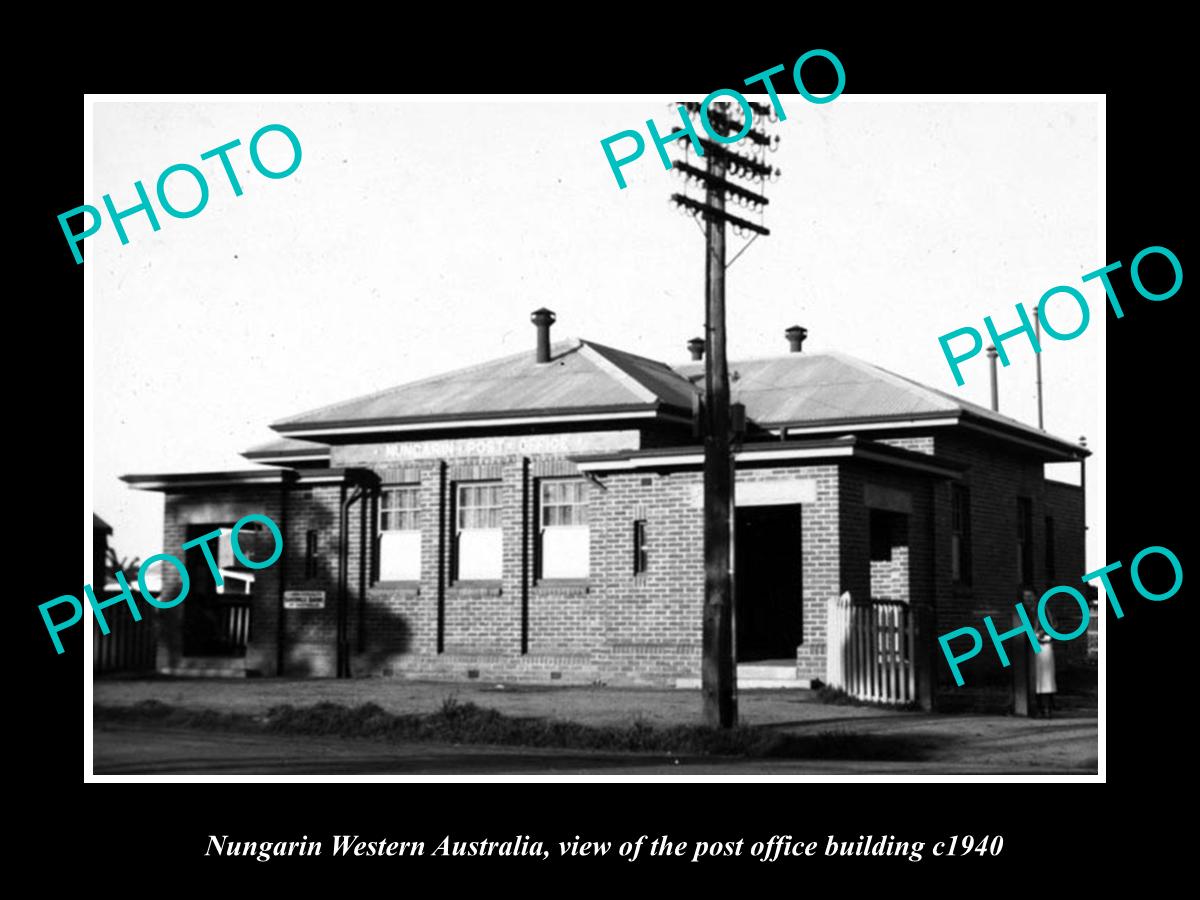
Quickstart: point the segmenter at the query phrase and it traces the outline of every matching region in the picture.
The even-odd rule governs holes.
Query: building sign
[[[764,481],[746,481],[739,475],[735,489],[735,505],[741,507],[815,503],[817,498],[817,481],[811,478]],[[704,496],[703,484],[689,485],[689,508],[703,508]]]
[[[325,591],[311,591],[289,590],[284,592],[284,609],[325,609]]]
[[[412,441],[392,443],[333,447],[332,466],[337,467],[356,464],[397,460],[448,459],[462,457],[496,457],[534,455],[559,455],[639,449],[639,432],[631,430],[621,431],[587,432]]]

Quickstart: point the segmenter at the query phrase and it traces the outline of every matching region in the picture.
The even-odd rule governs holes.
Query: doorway
[[[200,544],[187,549],[184,562],[190,577],[190,590],[183,604],[183,655],[199,657],[244,657],[250,635],[251,605],[255,573],[235,560],[229,540],[232,524],[225,523],[218,525],[188,525],[186,532],[188,542],[219,529],[222,537],[208,544],[222,576],[223,584],[218,588]],[[255,560],[267,555],[258,553],[257,531],[244,527],[239,537],[239,546]]]
[[[735,520],[735,623],[736,655],[739,662],[770,660],[794,660],[803,635],[802,530],[801,504],[736,508]]]

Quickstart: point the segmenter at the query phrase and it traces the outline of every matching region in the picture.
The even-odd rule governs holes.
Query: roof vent
[[[785,330],[785,336],[789,343],[790,352],[795,353],[801,352],[803,343],[807,336],[807,329],[798,325],[794,325]]]
[[[703,360],[705,348],[705,342],[703,338],[695,337],[688,341],[687,348],[693,361]]]

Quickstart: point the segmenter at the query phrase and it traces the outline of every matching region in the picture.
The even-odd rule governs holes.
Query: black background
[[[321,40],[298,36],[294,22],[235,27],[233,36],[210,33],[200,55],[88,68],[87,79],[50,66],[18,110],[23,135],[35,135],[10,185],[27,194],[9,225],[12,268],[29,272],[9,295],[11,498],[13,608],[24,618],[25,658],[8,672],[24,717],[5,730],[15,759],[8,768],[24,798],[8,811],[19,836],[8,851],[23,860],[43,851],[61,865],[82,856],[81,874],[151,889],[323,885],[320,876],[352,890],[418,890],[418,869],[436,890],[467,889],[482,860],[205,859],[206,834],[273,840],[347,833],[401,839],[502,839],[520,833],[550,842],[575,837],[616,841],[668,833],[675,839],[765,839],[775,832],[819,840],[884,834],[930,842],[956,834],[1004,834],[1002,856],[922,861],[801,859],[765,865],[747,858],[695,865],[679,860],[512,860],[491,863],[505,889],[588,890],[582,867],[615,875],[630,888],[664,875],[673,885],[730,874],[746,888],[844,890],[866,875],[914,885],[947,875],[961,892],[1001,884],[1015,892],[1083,886],[1114,865],[1173,866],[1174,804],[1189,781],[1192,635],[1186,620],[1187,586],[1167,602],[1151,603],[1134,594],[1127,563],[1148,544],[1170,547],[1190,572],[1183,512],[1191,502],[1192,337],[1184,321],[1187,287],[1161,304],[1142,300],[1129,284],[1128,263],[1144,246],[1166,245],[1189,271],[1182,222],[1195,152],[1182,133],[1193,107],[1183,89],[1183,57],[1166,22],[1085,27],[1016,14],[881,21],[864,12],[819,29],[802,10],[791,25],[762,10],[753,20],[722,15],[719,27],[683,10],[659,32],[612,9],[588,9],[543,22],[508,15],[494,42],[468,40],[459,29],[390,26],[366,44],[370,21],[323,23]],[[1114,580],[1127,617],[1107,622],[1106,786],[1040,783],[438,784],[83,784],[81,628],[64,656],[55,657],[35,606],[47,598],[78,591],[82,465],[82,279],[54,217],[86,201],[81,188],[82,89],[102,91],[693,92],[740,86],[746,77],[819,46],[837,53],[847,71],[847,92],[1000,93],[1107,93],[1108,251],[1095,265],[1124,261],[1113,279],[1127,315],[1118,322],[1108,309],[1108,435],[1091,446],[1107,455],[1107,561],[1125,561]],[[96,347],[139,366],[137,345]],[[165,445],[186,436],[155,433],[144,438]],[[137,41],[124,32],[111,36],[112,48]],[[1082,261],[1063,260],[1064,284]],[[95,440],[105,440],[105,423],[94,422]],[[474,34],[489,31],[465,15]]]

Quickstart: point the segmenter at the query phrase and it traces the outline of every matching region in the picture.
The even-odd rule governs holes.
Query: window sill
[[[577,595],[590,593],[591,585],[590,579],[565,579],[541,579],[531,584],[534,590],[543,593],[561,593]]]
[[[453,581],[447,588],[448,592],[468,596],[497,596],[502,594],[503,588],[501,581],[485,581],[481,580],[475,581]]]
[[[410,593],[419,594],[421,585],[420,581],[398,580],[381,580],[374,583],[369,588],[373,590],[400,591]]]

